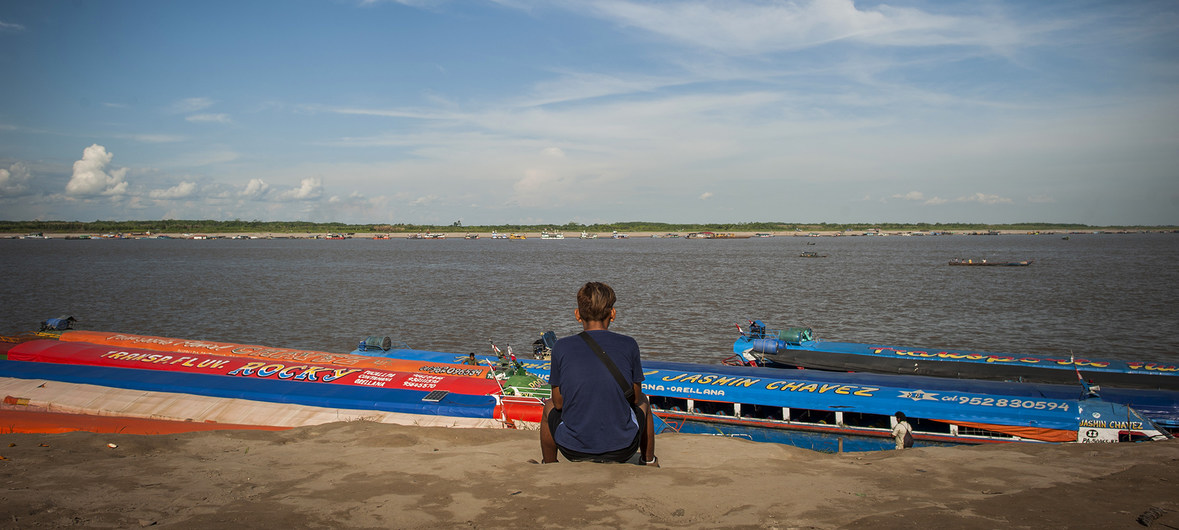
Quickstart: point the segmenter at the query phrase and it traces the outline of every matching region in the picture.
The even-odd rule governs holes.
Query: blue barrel
[[[767,354],[776,354],[779,349],[785,349],[785,343],[779,339],[769,338],[765,338],[761,339],[754,339],[752,342],[752,347],[754,351]]]

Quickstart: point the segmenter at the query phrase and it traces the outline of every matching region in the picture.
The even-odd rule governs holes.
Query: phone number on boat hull
[[[1041,410],[1059,410],[1066,411],[1070,409],[1070,404],[1066,402],[1041,401],[999,398],[990,398],[959,396],[945,396],[942,401],[949,401],[964,405],[987,406],[1030,409]]]

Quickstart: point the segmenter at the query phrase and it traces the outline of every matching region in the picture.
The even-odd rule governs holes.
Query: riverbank
[[[1010,444],[861,453],[823,454],[788,446],[701,435],[664,434],[656,439],[661,468],[587,463],[532,464],[540,453],[534,431],[432,428],[349,422],[279,431],[221,431],[149,436],[86,433],[48,434],[0,434],[0,472],[5,484],[0,518],[16,527],[108,526],[113,527],[232,528],[384,527],[413,528],[460,527],[485,528],[578,527],[921,528],[1142,528],[1139,517],[1159,528],[1179,528],[1179,441],[1104,445]]]
[[[355,239],[415,239],[428,240],[451,239],[630,239],[675,238],[701,240],[754,239],[785,237],[913,237],[1027,235],[1046,236],[1064,236],[1094,234],[1124,234],[1169,233],[1168,231],[1098,231],[1087,232],[1000,230],[986,231],[951,231],[933,232],[911,231],[885,231],[737,232],[634,232],[607,234],[603,233],[584,234],[577,232],[504,232],[434,232],[412,233],[394,232],[320,233],[304,232],[286,233],[264,232],[232,233],[121,233],[113,234],[67,233],[1,234],[0,239],[60,239],[83,240],[114,239],[189,239],[196,240],[219,239],[315,239],[332,240]]]

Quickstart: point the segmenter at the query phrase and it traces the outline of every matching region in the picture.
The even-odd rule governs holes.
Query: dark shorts
[[[636,418],[639,423],[640,428],[634,439],[628,447],[610,452],[596,454],[584,453],[563,447],[558,442],[557,446],[560,452],[568,461],[590,461],[603,463],[608,462],[626,462],[632,458],[639,449],[645,424],[645,415],[639,407],[632,405]],[[562,422],[562,411],[554,408],[550,411],[547,422],[549,430],[555,441],[557,426]]]

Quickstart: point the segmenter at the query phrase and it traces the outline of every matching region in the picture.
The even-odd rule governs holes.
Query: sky
[[[1179,225],[1179,3],[1172,1],[1070,1],[632,0],[534,0],[0,1],[0,220],[126,220],[191,219],[461,225],[601,223],[632,221],[687,223],[791,222],[1076,223],[1095,225]]]

